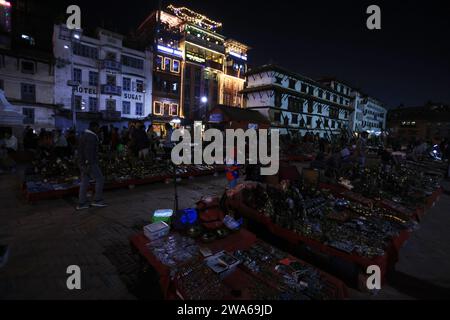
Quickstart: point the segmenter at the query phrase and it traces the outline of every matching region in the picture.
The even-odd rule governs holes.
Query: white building
[[[366,131],[371,134],[379,134],[386,129],[387,110],[381,102],[363,93],[359,90],[343,82],[330,77],[329,79],[321,79],[319,82],[339,92],[343,92],[352,97],[353,110],[349,117],[350,129],[354,132],[359,132]]]
[[[51,129],[55,128],[55,110],[57,107],[54,103],[54,66],[51,57],[46,55],[41,52],[30,50],[23,50],[20,54],[12,50],[0,49],[0,87],[4,92],[6,100],[11,104],[15,111],[23,115],[22,127],[29,125],[37,130],[42,128]],[[18,128],[16,123],[14,132],[20,136],[22,129]]]
[[[378,135],[382,132],[386,130],[387,113],[387,109],[385,108],[384,104],[376,99],[369,96],[365,96],[361,99],[359,104],[363,113],[362,130],[372,134]]]
[[[353,99],[350,94],[350,90],[346,87],[338,90],[331,88],[311,79],[284,69],[274,65],[266,65],[247,71],[247,87],[242,91],[245,95],[246,107],[260,112],[270,120],[273,128],[279,128],[281,134],[295,133],[299,132],[303,135],[308,132],[318,134],[322,137],[339,134],[343,129],[347,131],[349,124],[349,116],[353,109]]]
[[[87,122],[81,119],[89,120],[96,119],[102,123],[126,121],[133,119],[145,119],[150,115],[152,108],[152,55],[150,50],[141,51],[129,48],[123,46],[124,36],[102,29],[97,29],[96,37],[89,37],[80,30],[69,31],[65,25],[55,25],[53,38],[54,48],[54,55],[56,60],[55,77],[55,103],[62,106],[66,110],[57,119],[57,127],[68,127],[72,125],[72,90],[74,91],[73,98],[73,105],[77,113],[77,126],[85,126]],[[78,125],[78,118],[82,122]]]

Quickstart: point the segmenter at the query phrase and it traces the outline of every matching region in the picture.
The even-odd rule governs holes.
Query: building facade
[[[242,92],[245,96],[246,108],[259,111],[270,120],[272,128],[279,128],[281,134],[304,134],[308,133],[318,134],[322,137],[330,137],[338,134],[343,130],[348,130],[349,124],[349,117],[353,109],[353,101],[349,91],[338,91],[321,83],[274,65],[265,65],[251,70],[247,73],[247,86]]]
[[[6,98],[17,111],[23,115],[23,126],[29,125],[36,129],[46,128],[50,129],[55,127],[55,111],[57,108],[54,102],[54,70],[53,59],[38,52],[18,53],[11,50],[0,50],[0,87],[4,92]]]
[[[208,110],[219,104],[224,104],[236,107],[242,107],[242,97],[239,92],[243,89],[245,80],[244,75],[247,69],[247,46],[232,39],[228,39],[220,33],[222,24],[184,7],[175,7],[171,5],[164,10],[154,12],[139,26],[137,34],[138,41],[146,45],[151,45],[155,47],[153,98],[153,119],[162,126],[165,122],[169,122],[176,118],[182,118],[186,124],[190,125],[197,120],[205,120]]]
[[[68,30],[65,25],[54,25],[54,55],[56,60],[55,73],[55,103],[61,106],[63,110],[57,117],[57,125],[61,127],[70,127],[72,123],[72,109],[76,110],[77,117],[80,121],[80,126],[86,126],[88,120],[94,119],[103,122],[126,122],[130,120],[143,120],[148,119],[152,111],[152,66],[153,58],[150,50],[143,51],[125,47],[123,36],[103,29],[97,29],[95,37],[84,35],[82,30]]]
[[[352,97],[353,109],[349,117],[349,127],[352,132],[360,132],[365,131],[369,133],[378,135],[382,132],[386,130],[387,110],[382,102],[361,92],[361,91],[348,84],[333,78],[324,79],[318,80],[321,83],[339,92]]]
[[[388,117],[388,126],[390,135],[400,141],[408,143],[415,140],[428,141],[438,140],[450,137],[450,106],[440,103],[429,102],[423,106],[413,107],[400,107],[389,110]]]

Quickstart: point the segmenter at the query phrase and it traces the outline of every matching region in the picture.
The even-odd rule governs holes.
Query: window
[[[82,110],[82,97],[78,95],[74,96],[74,106],[75,110],[80,111]]]
[[[303,105],[303,101],[302,100],[291,97],[289,97],[288,102],[288,110],[292,112],[299,112],[303,111],[301,109]]]
[[[98,59],[98,49],[94,47],[88,46],[75,42],[72,47],[73,47],[73,54],[85,57],[94,59]]]
[[[307,117],[307,126],[311,126],[312,122],[312,117],[308,116]]]
[[[178,84],[177,82],[173,82],[171,86],[171,88],[172,92],[176,94],[177,92],[178,94]]]
[[[312,113],[310,114],[314,113],[314,104],[313,100],[308,100],[308,113]]]
[[[116,53],[114,52],[109,51],[107,52],[106,53],[106,60],[116,61]]]
[[[138,58],[130,57],[132,56],[122,55],[121,58],[122,64],[125,66],[137,69],[143,70],[143,60]]]
[[[36,98],[35,85],[22,83],[21,86],[21,98],[23,101],[30,102],[35,102],[36,100]]]
[[[112,99],[108,99],[107,101],[106,99],[106,109],[107,111],[111,111],[115,112],[116,110],[116,100]]]
[[[306,93],[307,91],[307,85],[304,83],[302,83],[301,86],[301,91]]]
[[[275,78],[275,82],[276,84],[280,84],[281,86],[282,82],[282,77],[280,77],[276,76]]]
[[[333,95],[333,102],[336,102],[337,104],[337,96],[335,95]]]
[[[322,113],[322,105],[318,104],[317,107],[317,113],[320,114]]]
[[[171,63],[171,59],[166,57],[164,57],[164,70],[169,71],[170,69]]]
[[[311,86],[308,88],[308,92],[310,95],[314,95],[314,90],[315,88]]]
[[[34,74],[35,72],[35,64],[33,62],[27,61],[22,61],[21,64],[21,72],[23,73],[30,74]]]
[[[289,87],[290,89],[294,89],[295,91],[296,81],[295,79],[289,79]]]
[[[181,61],[173,59],[175,60],[172,61],[172,67],[171,71],[175,73],[180,73],[180,62]]]
[[[144,84],[142,80],[136,80],[136,91],[142,93],[144,92]]]
[[[81,83],[82,81],[82,70],[77,68],[74,68],[73,71],[73,81]]]
[[[318,90],[318,96],[319,98],[323,98],[323,90]]]
[[[280,108],[282,104],[282,97],[280,93],[276,92],[275,95],[275,107],[276,107]]]
[[[35,122],[35,110],[32,108],[23,108],[22,110],[24,118],[22,123],[28,125],[36,123]]]
[[[300,120],[299,126],[303,128],[305,127],[305,122],[302,116]]]
[[[92,86],[97,86],[98,84],[98,73],[93,71],[89,71],[89,85]]]
[[[277,122],[281,122],[281,113],[279,112],[275,112],[274,115],[274,121]]]
[[[168,103],[164,103],[163,114],[163,115],[168,116],[170,113],[170,104]]]
[[[159,55],[156,58],[156,66],[157,70],[161,70],[165,69],[163,67],[163,57]]]
[[[129,101],[123,101],[122,104],[122,113],[124,114],[128,114],[126,115],[130,114],[131,104]]]
[[[143,104],[141,103],[136,103],[136,105],[135,114],[139,116],[143,116],[144,115]]]
[[[326,98],[327,100],[331,100],[331,95],[328,91],[326,94]]]
[[[339,117],[339,112],[337,108],[330,107],[329,110],[329,117],[332,118],[338,119]]]
[[[124,77],[123,80],[123,91],[131,91],[131,79],[129,78]]]
[[[107,75],[107,85],[114,86],[116,86],[116,76],[114,75]]]
[[[98,99],[95,97],[89,97],[89,111],[92,112],[97,112],[98,110]]]
[[[171,107],[171,114],[172,116],[176,116],[178,113],[178,104],[172,104]]]
[[[298,122],[298,115],[296,114],[292,114],[292,122],[291,120],[292,124],[297,124]]]
[[[343,101],[343,97],[341,97],[339,98],[339,102],[342,106],[344,102]]]
[[[162,113],[162,103],[157,101],[155,101],[154,106],[154,114],[161,115]]]

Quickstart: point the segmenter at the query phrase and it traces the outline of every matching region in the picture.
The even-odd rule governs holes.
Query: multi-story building
[[[395,138],[403,142],[410,142],[415,140],[430,141],[434,139],[438,140],[450,137],[450,106],[440,103],[429,102],[423,106],[413,107],[399,107],[388,111],[388,126],[391,137]]]
[[[153,115],[154,123],[170,122],[174,118],[184,118],[186,124],[191,124],[196,120],[204,120],[207,113],[210,109],[218,104],[225,104],[231,106],[242,107],[242,97],[239,92],[244,86],[244,75],[247,69],[247,46],[220,34],[222,24],[184,7],[179,8],[171,5],[164,10],[155,11],[138,27],[137,38],[141,43],[154,45],[155,49],[153,98]]]
[[[241,92],[245,94],[247,108],[259,111],[271,121],[272,127],[280,129],[280,134],[299,133],[304,134],[308,132],[324,137],[339,134],[343,129],[347,130],[349,123],[349,116],[353,109],[353,99],[348,88],[338,90],[320,83],[304,76],[294,73],[275,65],[265,65],[250,70],[246,73],[247,79],[247,87]]]
[[[35,129],[46,128],[51,129],[55,127],[55,120],[54,116],[56,107],[54,103],[54,62],[51,52],[46,50],[47,42],[44,35],[33,36],[28,31],[34,27],[39,31],[39,25],[43,22],[40,16],[25,10],[27,1],[18,1],[12,2],[0,0],[0,87],[3,95],[2,99],[3,103],[9,111],[9,116],[2,115],[0,127],[13,131],[20,138],[24,126],[29,125]],[[29,25],[27,30],[23,22],[28,18]],[[12,113],[16,113],[18,117],[13,121]]]
[[[52,58],[41,53],[31,51],[18,53],[12,50],[6,50],[0,49],[0,87],[4,92],[6,98],[17,111],[23,115],[23,125],[29,125],[36,129],[45,128],[55,128],[55,118],[54,116],[56,107],[54,103],[54,67]]]
[[[349,127],[352,132],[360,132],[365,131],[369,133],[378,135],[379,134],[386,129],[386,121],[387,111],[382,102],[361,92],[359,89],[356,89],[348,84],[334,78],[325,78],[317,81],[339,92],[352,97],[353,110],[350,115],[349,120]]]
[[[92,37],[84,34],[82,30],[70,30],[64,25],[54,25],[54,55],[56,60],[55,77],[55,103],[63,107],[63,111],[57,117],[57,126],[62,127],[71,127],[73,119],[72,109],[76,111],[77,127],[84,128],[89,120],[95,119],[104,123],[111,122],[125,122],[136,119],[147,120],[152,111],[152,54],[150,50],[137,50],[124,46],[124,39],[121,35],[102,29],[97,29],[96,36]]]
[[[366,131],[371,134],[379,135],[386,130],[387,114],[387,110],[383,103],[376,99],[372,97],[365,95],[360,101],[360,105],[363,112],[363,116],[362,131]]]

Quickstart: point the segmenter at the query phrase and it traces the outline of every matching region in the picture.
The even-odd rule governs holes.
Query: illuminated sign
[[[186,58],[192,61],[200,63],[204,63],[207,61],[204,58],[193,55],[189,53],[187,53],[186,56]]]
[[[230,55],[241,59],[247,61],[247,56],[245,55],[241,55],[235,52],[231,51],[229,53]]]
[[[181,57],[183,56],[183,52],[182,51],[167,47],[160,45],[157,46],[157,47],[159,51],[174,55]]]

